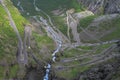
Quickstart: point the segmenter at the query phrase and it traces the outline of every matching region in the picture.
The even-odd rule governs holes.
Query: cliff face
[[[120,13],[120,0],[107,0],[105,6],[105,10],[104,8],[105,13]]]
[[[98,14],[102,13],[107,14],[120,13],[120,7],[119,3],[120,5],[120,0],[78,0],[79,3],[83,5],[89,10],[97,14]]]

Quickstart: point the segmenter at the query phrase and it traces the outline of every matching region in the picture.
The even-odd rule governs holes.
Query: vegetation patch
[[[37,0],[36,2],[38,7],[45,11],[50,13],[52,11],[60,8],[65,9],[63,8],[69,9],[73,8],[77,11],[80,11],[81,9],[81,7],[77,1],[78,0],[70,0],[72,1],[66,0],[48,0],[40,1],[42,0]],[[54,5],[53,6],[53,4],[54,4]]]
[[[67,25],[65,23],[64,17],[58,16],[52,16],[52,17],[54,21],[53,21],[56,27],[65,35],[67,35]]]
[[[84,54],[84,53],[77,49],[73,49],[69,50],[65,50],[63,54],[65,58],[71,57],[75,57],[73,56],[77,55],[75,56],[79,55]]]
[[[19,71],[19,66],[18,65],[14,65],[10,67],[10,74],[9,72],[10,76],[9,74],[10,78],[14,78],[17,77],[18,69]]]
[[[54,46],[54,44],[53,46],[54,42],[51,38],[46,35],[48,34],[42,35],[38,34],[34,32],[33,31],[33,35],[35,39],[35,40],[37,43],[39,48],[42,48],[42,46],[49,46],[47,47],[53,50]]]
[[[12,2],[9,1],[11,0],[6,0],[6,4],[8,5],[6,5],[10,12],[15,23],[17,27],[19,32],[20,32],[21,35],[23,35],[24,27],[26,24],[29,24],[27,20],[23,17],[22,16],[19,12],[17,8],[13,6]]]
[[[82,31],[81,30],[80,26],[81,27],[84,28],[88,27],[88,26],[96,17],[94,14],[93,16],[89,16],[82,19],[81,18],[79,24],[77,28],[78,32]]]
[[[82,72],[86,71],[91,67],[89,66],[82,66],[84,67],[80,66],[78,66],[71,68],[67,68],[67,69],[59,72],[59,71],[55,73],[60,77],[65,78],[65,79],[70,80],[76,79],[77,76],[78,78],[79,73]]]
[[[117,18],[112,20],[108,23],[109,22],[101,23],[100,26],[106,28],[104,27],[108,26],[115,29],[114,31],[113,31],[109,34],[104,37],[101,38],[101,40],[104,40],[105,42],[105,40],[118,39],[120,38],[120,34],[119,36],[120,32],[120,17]]]
[[[18,40],[16,34],[11,26],[9,22],[9,18],[7,14],[2,5],[0,5],[0,12],[1,10],[0,15],[0,47],[1,45],[0,50],[0,62],[3,62],[4,60],[4,58],[7,62],[3,64],[8,65],[9,65],[8,68],[9,68],[8,77],[8,78],[12,78],[16,77],[17,72],[18,70],[18,66],[17,64],[12,66],[10,66],[11,63],[16,61],[16,58],[15,58],[17,50],[17,44]],[[15,23],[22,37],[23,37],[24,25],[28,23],[26,19],[25,21],[25,18],[22,17],[18,10],[14,7],[10,1],[11,0],[4,0],[4,5],[5,3],[10,12],[14,21],[15,21]],[[2,66],[0,66],[0,79],[3,80],[5,77],[5,70],[7,69]]]
[[[5,68],[2,66],[0,66],[0,79],[2,80],[4,77]]]

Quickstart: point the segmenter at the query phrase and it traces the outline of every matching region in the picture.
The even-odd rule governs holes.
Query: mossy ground
[[[57,58],[58,60],[58,63],[52,65],[56,66],[60,66],[58,65],[63,66],[65,66],[65,70],[57,71],[56,70],[56,75],[57,75],[68,80],[72,80],[76,78],[77,77],[79,73],[84,72],[90,69],[93,65],[80,66],[81,63],[85,63],[90,61],[91,60],[93,59],[90,57],[89,56],[92,55],[98,55],[102,53],[102,51],[103,51],[107,48],[111,46],[113,44],[103,44],[105,45],[93,46],[80,46],[74,49],[69,49],[71,50],[67,49],[69,50],[64,50],[63,54],[64,55]],[[62,63],[62,59],[63,60],[65,59],[72,60],[72,61],[65,62],[63,61]],[[88,56],[88,57],[87,57],[83,59],[81,58],[80,60],[79,57],[82,56],[86,56],[84,55]],[[60,60],[61,62],[59,63]],[[76,59],[78,60],[75,60]],[[73,66],[75,67],[72,67]]]
[[[0,50],[0,63],[3,63],[5,61],[7,62],[3,64],[7,66],[3,67],[4,66],[0,65],[1,70],[0,68],[0,79],[2,80],[6,77],[7,78],[12,78],[16,77],[18,70],[19,67],[18,66],[16,63],[16,57],[17,45],[18,40],[16,35],[13,29],[10,25],[9,22],[9,18],[7,14],[2,5],[0,5],[0,12],[1,10],[0,15],[0,47],[1,45]],[[25,21],[25,18],[23,18],[17,9],[17,8],[14,7],[10,1],[11,0],[7,0],[4,2],[7,6],[7,7],[9,10],[12,16],[13,20],[14,20],[17,27],[22,37],[23,37],[23,35],[24,25],[28,23],[26,19]],[[9,71],[7,76],[5,75],[6,71],[5,72],[6,68],[4,67],[8,67],[8,71]],[[10,66],[12,63],[16,65]]]
[[[100,39],[103,40],[107,40],[116,39],[120,39],[120,34],[119,36],[120,32],[120,17],[118,17],[116,18],[111,21],[105,22],[100,24],[100,26],[105,28],[106,27],[108,26],[114,29],[116,30],[114,30],[109,34],[106,36]]]
[[[98,16],[94,15],[92,16],[90,16],[80,19],[79,24],[77,28],[78,32],[81,32],[82,31],[80,27],[84,28],[84,29],[88,27],[93,20]]]

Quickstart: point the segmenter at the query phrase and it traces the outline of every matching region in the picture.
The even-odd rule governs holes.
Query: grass
[[[57,16],[52,16],[52,18],[54,21],[55,26],[65,35],[67,35],[67,24],[66,26],[65,21],[63,17]]]
[[[27,20],[23,17],[22,16],[19,12],[16,7],[13,6],[12,2],[9,1],[11,0],[7,0],[6,4],[7,2],[7,7],[9,10],[16,25],[20,33],[23,34],[24,27],[22,27],[26,24],[29,24]]]
[[[16,57],[15,59],[16,54],[17,42],[18,40],[16,35],[13,29],[10,25],[9,22],[9,18],[7,14],[2,5],[0,5],[0,12],[1,10],[0,15],[0,62],[4,61],[4,59],[8,62],[4,64],[8,65],[12,64],[11,63],[16,61]],[[9,10],[12,16],[12,17],[14,20],[19,31],[23,38],[24,25],[29,23],[26,21],[28,20],[24,20],[26,19],[22,17],[18,10],[14,7],[10,1],[11,0],[5,0],[5,2],[4,2]],[[9,70],[10,71],[8,75],[9,75],[10,78],[14,78],[16,75],[18,70],[18,66],[17,64],[13,66],[11,67],[12,66],[8,66]],[[4,72],[5,68],[1,66],[0,67],[0,79],[3,80],[4,78]]]
[[[89,68],[93,66],[76,66],[79,64],[83,62],[87,62],[91,60],[90,58],[86,58],[80,61],[76,61],[76,60],[71,62],[65,63],[60,63],[62,64],[59,63],[55,65],[69,66],[67,67],[71,66],[75,66],[76,67],[72,68],[62,71],[58,72],[60,71],[56,72],[57,75],[64,78],[68,80],[72,80],[76,78],[79,74],[79,73],[87,71],[89,69],[91,69]],[[75,49],[70,49],[72,50],[67,50],[69,51],[65,50],[64,54],[64,58],[68,58],[76,56],[74,55],[79,56],[81,54],[87,54],[83,52]],[[98,54],[102,52],[100,51],[102,51],[112,45],[110,44],[103,44],[105,45],[100,45],[96,51],[94,52],[96,53],[90,53],[93,54]],[[76,47],[84,50],[92,50],[96,47],[84,46],[78,46],[80,47]],[[63,58],[62,56],[61,59]]]
[[[33,4],[33,0],[20,0],[22,6],[25,11],[26,12],[22,12],[22,15],[26,16],[26,13],[29,12],[31,16],[36,15],[39,13],[35,11]],[[19,10],[20,12],[20,7],[17,6],[18,0],[11,0],[13,3]],[[26,5],[27,5],[27,6],[26,7]]]
[[[82,72],[87,71],[90,67],[91,66],[86,66],[82,67],[78,66],[78,67],[71,68],[67,70],[62,71],[58,72],[60,71],[56,72],[56,76],[57,75],[60,77],[64,78],[68,80],[72,80],[79,76],[79,73]]]
[[[4,77],[4,72],[5,68],[2,66],[0,66],[0,79],[2,80]]]
[[[67,10],[73,8],[75,9],[75,12],[79,12],[84,10],[84,8],[76,1],[78,0],[70,0],[72,1],[66,0],[36,0],[36,3],[37,7],[41,9],[47,13],[48,15],[52,16],[54,15],[50,12],[54,10],[61,9],[59,10],[63,9]],[[21,0],[21,4],[22,6],[25,10],[25,12],[21,13],[26,17],[27,17],[26,14],[28,11],[30,14],[30,16],[37,15],[39,15],[44,16],[40,13],[42,12],[39,12],[35,11],[35,9],[33,5],[33,0]],[[64,24],[64,20],[62,19],[65,19],[57,16],[54,17],[52,17],[54,21],[55,26],[57,26],[57,27],[63,34],[67,35],[66,31],[67,33],[67,26],[68,25]],[[18,9],[20,8],[17,6],[18,1],[16,0],[11,0]]]
[[[80,47],[76,47],[78,48],[86,50],[92,50],[93,48],[93,46],[78,46]]]
[[[70,0],[72,1],[66,0],[36,0],[36,4],[38,8],[42,9],[44,11],[49,14],[51,14],[51,11],[58,9],[62,9],[60,8],[65,9],[63,8],[68,9],[74,8],[76,11],[80,11],[83,10],[82,6],[76,1],[78,0]],[[33,0],[21,0],[21,4],[25,11],[25,12],[22,13],[26,15],[27,12],[29,12],[31,16],[34,15],[38,15],[39,13],[35,11],[35,9],[33,5]],[[18,7],[19,10],[19,7],[17,5],[18,1],[16,0],[11,0],[14,4],[17,8]]]
[[[49,37],[48,38],[47,34],[45,35],[41,35],[34,32],[33,31],[33,35],[34,37],[36,42],[38,42],[38,47],[41,48],[43,47],[41,46],[48,46],[52,51],[54,47],[53,43],[54,44],[53,40]]]
[[[106,34],[106,35],[100,38],[101,41],[107,41],[115,39],[120,39],[120,34],[119,36],[120,32],[120,16],[117,16],[119,17],[110,20],[98,22],[101,23],[97,26],[99,27],[93,26],[89,27],[89,29],[92,33],[93,29],[95,32],[95,30],[99,32],[100,32],[104,31],[105,35]],[[78,32],[80,32],[81,31],[80,26],[84,28],[84,29],[90,25],[90,22],[91,24],[94,19],[95,18],[98,16],[89,16],[80,20],[80,23],[78,27]],[[105,32],[106,31],[110,30],[109,31],[111,30],[112,31],[108,34],[107,35]],[[89,41],[91,42],[95,42],[94,39],[93,41]]]
[[[114,28],[116,30],[114,30],[109,34],[106,36],[101,38],[101,40],[107,40],[116,39],[120,39],[120,34],[119,36],[120,32],[120,17],[119,17],[115,19],[113,19],[113,20],[109,22],[101,23],[100,26],[104,28],[104,27],[109,26],[110,28]]]
[[[78,0],[70,0],[72,1],[66,0],[36,0],[36,3],[37,7],[41,9],[47,13],[48,15],[53,16],[53,13],[52,15],[51,11],[59,9],[63,9],[67,10],[73,8],[74,8],[76,13],[77,12],[84,10],[82,6],[76,1]],[[26,14],[28,11],[30,14],[30,16],[37,15],[39,15],[44,16],[40,13],[42,12],[39,12],[35,11],[35,9],[33,5],[33,0],[21,0],[21,4],[25,10],[25,12],[21,13],[26,17],[27,17]],[[57,26],[57,27],[63,34],[67,35],[67,32],[66,34],[67,30],[67,26],[68,25],[64,24],[64,19],[63,21],[64,18],[56,16],[54,17],[52,17],[54,21],[55,26]],[[16,0],[11,0],[18,9],[20,8],[17,6],[18,1]]]
[[[0,50],[1,54],[0,55],[1,59],[5,54],[3,54],[7,52],[6,51],[5,49],[10,46],[7,44],[10,44],[14,46],[16,45],[16,41],[17,39],[15,34],[14,31],[9,24],[8,16],[7,15],[2,6],[0,4],[0,10],[2,11],[0,15],[0,37],[1,35],[0,42],[0,47],[1,45]],[[11,46],[11,48],[12,48],[12,47]]]
[[[103,51],[111,46],[113,44],[106,44],[102,45],[96,46],[96,50],[91,54],[99,54]]]
[[[85,53],[88,52],[90,50],[92,50],[96,47],[90,46],[80,46],[74,49],[66,50],[64,50],[63,56],[64,54],[64,58],[66,58],[78,56],[83,54],[87,54]],[[81,49],[83,50],[78,50]],[[88,51],[87,51],[87,50],[88,50]]]
[[[95,48],[91,46],[81,46],[77,47],[78,48],[68,50],[64,50],[63,54],[64,55],[59,58],[61,59],[74,57],[80,57],[78,56],[83,55],[87,53],[91,53],[91,51]],[[88,51],[91,50],[90,52]]]
[[[16,50],[15,48],[17,45],[17,37],[13,29],[10,25],[9,23],[9,19],[7,14],[3,7],[0,5],[0,11],[2,11],[0,14],[0,38],[1,36],[0,41],[0,46],[2,46],[0,49],[1,54],[0,54],[2,58],[4,54],[5,55],[4,53],[10,53],[14,54]],[[27,22],[21,15],[18,11],[12,4],[10,1],[11,0],[6,0],[5,3],[7,6],[12,15],[12,19],[13,18],[18,29],[21,35],[23,35],[23,33],[24,27],[23,27],[26,23],[27,25]],[[10,49],[8,50],[12,49],[11,52],[6,51],[6,48]]]
[[[10,73],[9,77],[12,78],[16,77],[17,75],[18,69],[19,71],[19,66],[17,65],[12,65],[14,66],[10,67],[10,71],[9,75]]]
[[[5,53],[9,53],[10,55],[10,60],[12,59],[11,54],[15,54],[15,49],[17,48],[14,48],[17,45],[17,39],[15,34],[13,30],[10,26],[9,24],[8,17],[5,12],[3,8],[0,5],[0,10],[2,13],[2,14],[0,13],[0,36],[2,35],[3,38],[0,38],[0,46],[3,46],[1,47],[0,48],[0,58],[1,60],[3,56],[6,56]],[[37,6],[42,9],[49,14],[51,14],[51,11],[55,10],[60,8],[60,7],[68,9],[74,8],[77,13],[78,10],[78,12],[82,10],[80,5],[74,0],[71,1],[67,0],[61,1],[63,0],[55,0],[57,1],[51,0],[37,0]],[[12,14],[12,16],[21,34],[23,34],[23,30],[24,28],[22,26],[27,23],[28,23],[21,15],[18,11],[13,5],[12,7],[12,3],[7,0],[7,6]],[[34,38],[37,43],[37,46],[40,50],[43,46],[47,46],[49,48],[47,49],[53,50],[54,48],[54,43],[52,39],[46,36],[48,35],[44,34],[46,35],[42,35],[35,33],[33,33]],[[90,66],[86,66],[82,67],[76,67],[71,69],[67,71],[58,72],[57,75],[61,76],[66,78],[66,75],[68,80],[74,79],[80,73],[78,72],[83,72],[90,68],[88,67]],[[120,37],[119,33],[120,29],[120,19],[116,19],[109,24],[104,23],[100,24],[100,26],[105,27],[106,25],[111,27],[115,26],[117,29],[111,33],[111,34],[106,37],[106,39],[104,38],[102,39],[108,40],[109,39],[116,38]],[[58,26],[58,28],[62,33],[66,34],[67,29],[67,25],[65,24],[64,23],[63,17],[54,16],[52,17],[54,20],[55,26]],[[40,14],[35,11],[35,10],[32,3],[34,2],[31,0],[21,0],[22,5],[25,10],[33,15]],[[72,50],[65,50],[64,55],[64,56],[60,58],[68,58],[77,56],[83,54],[85,54],[86,53],[76,49],[70,49]],[[80,25],[78,26],[78,32],[82,30],[79,27],[80,26],[84,28],[85,28],[93,21],[96,16],[89,16],[80,20]],[[11,78],[16,76],[17,70],[18,70],[18,66],[16,65],[12,67],[11,66],[10,71],[11,75],[10,76]],[[110,46],[111,45],[101,45],[99,49],[94,53],[92,54],[98,54],[104,49]],[[13,48],[11,48],[10,48],[11,52],[4,50],[7,47],[3,45],[5,44],[9,44],[12,45]],[[79,48],[85,50],[90,50],[94,48],[92,47],[81,47],[81,46],[77,48]],[[69,64],[70,65],[74,65],[80,63],[75,61],[70,63]],[[12,0],[14,3],[15,5],[17,2],[17,0]],[[1,74],[3,68],[1,66],[0,68],[0,72]],[[86,61],[89,59],[83,59]],[[8,59],[8,57],[5,58]],[[10,63],[12,61],[8,62]],[[67,65],[69,65],[68,64],[64,64]],[[8,47],[9,49],[9,46],[7,46]]]
[[[38,59],[41,61],[43,61],[43,62],[48,60],[51,59],[52,55],[51,57],[52,52],[55,48],[54,44],[55,44],[53,40],[49,37],[48,37],[46,33],[44,34],[39,34],[35,32],[32,32],[32,35],[34,39],[35,43],[35,44],[32,45],[32,50],[34,54],[37,58]],[[31,60],[31,57],[30,59],[32,64],[34,64],[34,62],[35,61]],[[32,44],[32,41],[31,42]]]
[[[70,49],[72,50],[65,50],[63,54],[65,58],[74,57],[76,55],[80,55],[85,53],[78,51],[80,50],[74,49]]]
[[[37,6],[46,12],[50,12],[49,13],[54,10],[61,8],[64,9],[64,8],[68,9],[73,8],[77,11],[80,11],[81,9],[81,7],[76,0],[70,0],[72,1],[66,0],[46,0],[42,1],[40,0],[35,1],[37,2]],[[53,6],[53,4],[54,4],[54,5]]]
[[[79,24],[77,28],[78,32],[82,31],[81,30],[80,27],[84,28],[88,27],[88,26],[96,17],[94,14],[93,16],[89,16],[82,19],[81,18]]]

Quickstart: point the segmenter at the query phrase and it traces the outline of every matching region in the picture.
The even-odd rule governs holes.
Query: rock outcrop
[[[119,60],[120,56],[119,56],[115,58],[117,59],[117,60],[113,62],[109,63],[105,63],[97,66],[93,68],[92,68],[89,70],[85,72],[81,73],[77,80],[119,80],[120,78],[120,77],[115,75],[119,75],[119,72],[120,68],[119,70],[120,62]]]
[[[107,14],[120,13],[120,0],[77,0],[79,3],[84,5],[84,7],[85,7],[89,10],[97,14]]]

